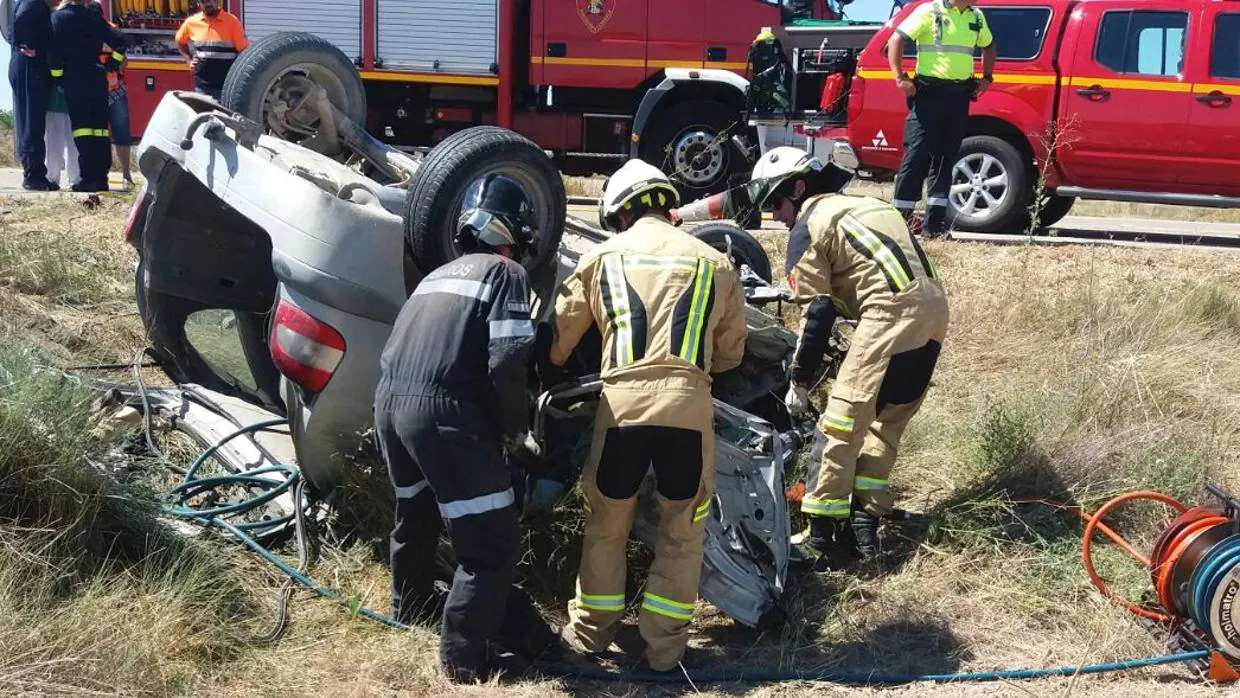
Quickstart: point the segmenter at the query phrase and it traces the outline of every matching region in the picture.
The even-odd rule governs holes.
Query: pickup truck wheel
[[[758,276],[768,283],[772,283],[772,275],[769,257],[759,242],[747,231],[729,223],[705,223],[692,231],[693,236],[721,252],[728,254],[728,238],[731,237],[731,251],[729,256],[739,272],[740,264],[746,264]]]
[[[347,56],[333,44],[313,34],[300,32],[281,32],[259,39],[239,54],[229,71],[222,89],[221,101],[224,106],[262,125],[271,133],[283,139],[298,142],[311,135],[304,124],[291,122],[281,116],[280,102],[290,107],[306,97],[306,87],[309,83],[325,89],[329,102],[356,123],[364,126],[367,112],[367,99],[360,75]]]
[[[531,286],[537,288],[541,273],[553,270],[564,228],[567,200],[562,177],[547,154],[532,141],[510,130],[489,126],[478,126],[453,133],[429,152],[410,183],[404,216],[406,239],[422,272],[426,273],[465,254],[453,239],[466,196],[488,174],[499,173],[517,180],[532,201],[538,224],[533,250],[520,261],[529,274]]]
[[[659,167],[670,177],[680,193],[683,205],[699,198],[726,190],[731,175],[743,173],[748,169],[748,164],[731,140],[738,125],[737,111],[720,102],[711,100],[691,100],[672,105],[658,118],[646,137],[640,151],[642,159]]]
[[[1022,217],[1027,217],[1027,206],[1031,193],[1028,168],[1019,151],[1008,141],[992,136],[973,136],[963,140],[954,169],[949,201],[954,227],[962,231],[999,233],[1012,231],[1020,225]]]
[[[1051,194],[1041,196],[1041,201],[1038,212],[1038,221],[1036,229],[1045,229],[1057,223],[1067,216],[1075,202],[1076,197],[1068,197]]]

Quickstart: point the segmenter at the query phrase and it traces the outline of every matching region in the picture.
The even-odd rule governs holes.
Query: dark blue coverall
[[[74,191],[94,192],[107,190],[111,156],[109,126],[107,71],[118,69],[125,57],[123,52],[128,46],[128,40],[109,25],[102,15],[83,5],[74,4],[51,14],[51,47],[48,57],[48,65],[52,77],[63,81],[73,137],[78,150],[81,180],[72,187]],[[112,55],[106,64],[98,62],[102,44],[112,47]]]
[[[56,189],[47,182],[45,135],[46,114],[51,86],[48,70],[48,52],[51,41],[50,9],[45,0],[18,0],[14,14],[12,33],[12,48],[9,69],[9,80],[14,94],[14,112],[17,141],[17,154],[23,168],[23,188],[39,190]]]
[[[529,412],[526,388],[534,330],[530,317],[528,282],[521,266],[496,254],[475,253],[443,265],[424,278],[397,317],[381,358],[381,375],[374,402],[377,441],[396,490],[396,523],[390,538],[393,612],[406,623],[428,618],[433,611],[433,563],[440,532],[446,524],[458,565],[442,614],[440,637],[440,666],[455,680],[471,681],[492,672],[491,643],[530,658],[553,645],[555,636],[524,591],[514,583],[520,550],[521,531],[512,477],[503,457],[502,437],[519,435],[528,428]]]

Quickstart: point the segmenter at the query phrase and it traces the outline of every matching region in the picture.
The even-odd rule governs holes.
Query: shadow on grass
[[[716,695],[749,695],[756,687],[755,680],[789,680],[814,674],[835,676],[839,683],[863,684],[873,677],[908,679],[927,674],[949,674],[960,670],[961,664],[974,656],[943,619],[930,617],[884,623],[851,640],[836,642],[815,637],[810,645],[792,648],[772,643],[764,633],[735,625],[716,625],[696,634],[684,661],[684,670],[676,669],[667,675],[675,682],[658,684],[625,682],[625,673],[646,674],[649,668],[641,660],[640,639],[630,641],[636,648],[627,650],[625,655],[600,663],[577,656],[563,664],[582,672],[615,671],[615,679],[607,682],[570,676],[564,679],[564,690],[573,696],[620,695],[664,696],[693,695],[708,687]],[[743,672],[751,681],[717,681],[723,677],[733,677]],[[806,626],[800,629],[816,634],[820,629]],[[622,635],[627,634],[636,637],[636,631],[629,627]]]

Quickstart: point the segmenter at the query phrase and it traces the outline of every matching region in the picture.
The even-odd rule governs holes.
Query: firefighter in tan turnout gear
[[[840,569],[856,559],[878,553],[877,521],[892,512],[893,498],[888,480],[903,432],[922,404],[948,327],[948,302],[933,265],[899,213],[892,205],[874,198],[841,194],[857,164],[850,147],[838,143],[826,164],[798,148],[780,147],[764,155],[754,170],[750,185],[756,202],[789,227],[788,283],[803,314],[802,335],[795,355],[787,404],[793,415],[805,412],[809,405],[808,392],[821,365],[836,316],[859,321],[817,426],[811,465],[801,509],[811,523],[797,550],[823,567]]]
[[[588,653],[604,653],[614,638],[625,606],[626,544],[635,516],[639,487],[652,469],[660,511],[659,538],[642,602],[638,627],[646,645],[646,660],[653,671],[670,671],[682,661],[697,596],[703,553],[704,526],[714,493],[714,415],[710,374],[731,370],[741,363],[747,334],[744,300],[739,278],[727,256],[669,224],[669,211],[680,203],[675,188],[662,172],[641,160],[631,160],[606,183],[600,213],[601,224],[618,235],[583,255],[574,273],[563,284],[556,303],[551,363],[562,366],[586,331],[597,325],[603,340],[602,390],[589,458],[583,474],[583,490],[588,504],[577,596],[569,605],[570,622],[563,634],[570,646]]]

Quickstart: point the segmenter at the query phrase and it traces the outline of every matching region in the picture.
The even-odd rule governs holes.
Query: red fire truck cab
[[[319,0],[310,4],[295,0],[226,0],[226,9],[241,18],[253,51],[298,51],[296,43],[264,41],[281,32],[307,32],[332,44],[361,75],[365,94],[337,94],[335,102],[364,104],[364,125],[389,143],[410,147],[430,147],[454,131],[474,124],[498,124],[522,133],[556,155],[566,170],[607,171],[631,155],[635,143],[640,156],[663,164],[689,198],[719,191],[748,170],[754,140],[751,129],[739,119],[747,84],[744,78],[750,44],[761,27],[836,16],[826,0]],[[173,33],[190,8],[187,0],[109,0],[111,17],[135,40],[127,72],[134,132],[140,134],[162,94],[171,89],[191,89],[190,76],[173,43]],[[316,82],[348,92],[354,78],[342,75],[340,62],[300,53],[284,61],[289,70],[305,70]],[[696,79],[702,69],[729,76],[707,82]]]

